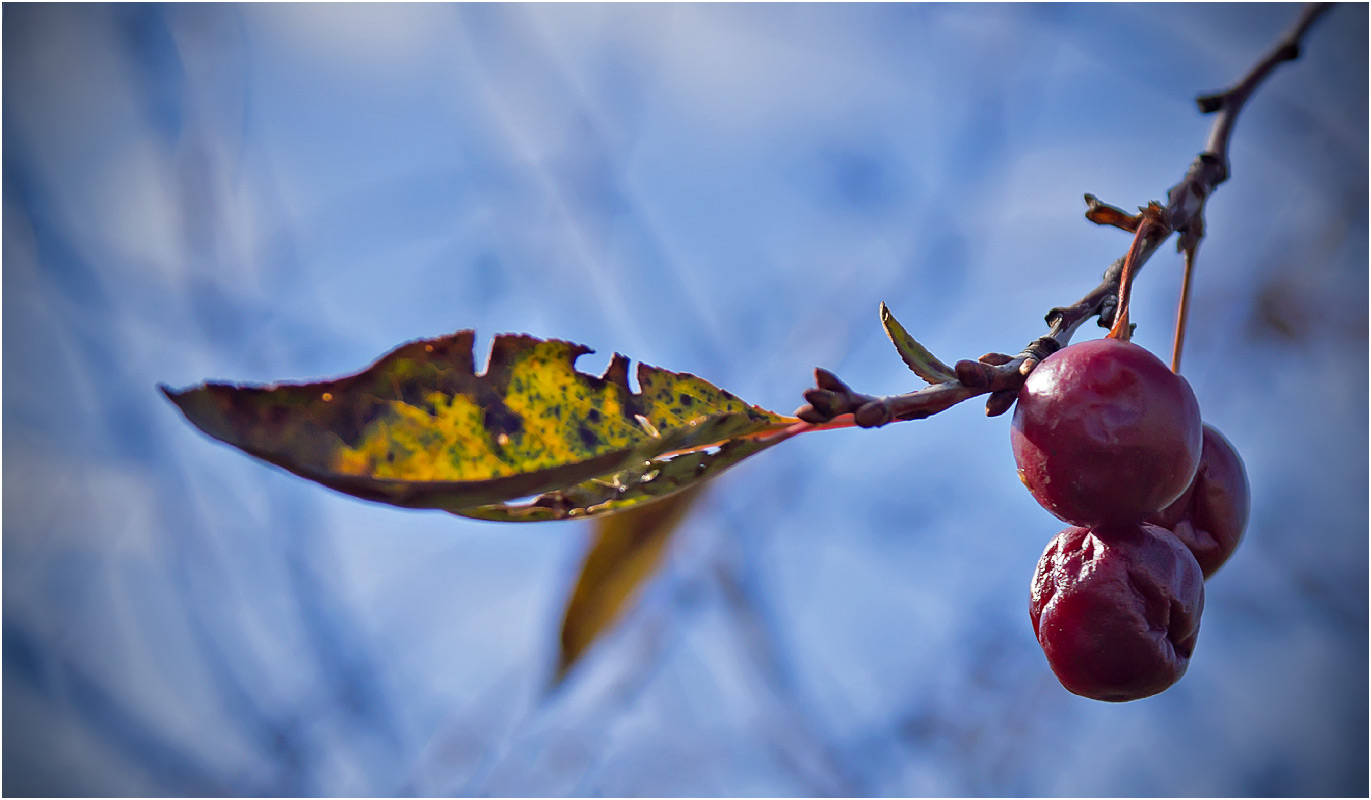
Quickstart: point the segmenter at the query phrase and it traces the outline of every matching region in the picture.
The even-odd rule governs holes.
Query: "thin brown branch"
[[[1202,113],[1219,112],[1204,150],[1215,156],[1224,170],[1224,176],[1219,182],[1226,179],[1228,171],[1228,146],[1237,116],[1260,83],[1280,64],[1299,58],[1301,40],[1313,23],[1332,7],[1334,3],[1312,3],[1307,5],[1296,23],[1264,58],[1256,64],[1242,80],[1223,92],[1201,96],[1196,100]]]
[[[1135,233],[1141,220],[1140,216],[1129,214],[1118,208],[1102,202],[1094,194],[1086,193],[1084,197],[1088,207],[1085,215],[1088,220],[1097,224],[1116,227],[1129,233]]]
[[[1132,279],[1164,241],[1179,232],[1178,249],[1193,255],[1204,233],[1204,204],[1215,188],[1229,178],[1228,146],[1237,117],[1253,93],[1279,64],[1298,58],[1300,42],[1312,24],[1332,6],[1331,2],[1308,5],[1296,22],[1249,72],[1229,89],[1197,98],[1202,113],[1217,113],[1206,144],[1182,179],[1167,192],[1167,203],[1156,212],[1132,216],[1087,194],[1087,220],[1135,232],[1143,225],[1151,229],[1136,238],[1125,257],[1116,260],[1105,271],[1100,284],[1071,306],[1053,308],[1045,317],[1050,330],[1014,357],[991,354],[977,362],[963,361],[956,365],[957,378],[910,393],[886,397],[875,397],[855,392],[826,370],[817,379],[818,389],[806,391],[807,404],[796,410],[796,416],[817,427],[849,413],[860,427],[876,427],[895,421],[923,419],[973,397],[988,393],[987,415],[994,416],[1007,412],[1025,378],[1042,359],[1068,344],[1076,329],[1086,320],[1098,316],[1100,326],[1117,328],[1115,317],[1120,308],[1120,288],[1126,262]]]

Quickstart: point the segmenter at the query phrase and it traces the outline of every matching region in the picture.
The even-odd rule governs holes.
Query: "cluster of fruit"
[[[1072,526],[1057,534],[1043,553],[1032,581],[1030,610],[1033,627],[1050,665],[1064,687],[1077,695],[1108,701],[1125,701],[1151,696],[1173,685],[1186,671],[1196,641],[1204,599],[1204,582],[1231,556],[1242,536],[1249,510],[1249,488],[1240,456],[1217,430],[1201,422],[1198,404],[1189,384],[1143,347],[1110,337],[1069,346],[1045,359],[1027,378],[1018,397],[1010,439],[1021,479],[1042,506]]]

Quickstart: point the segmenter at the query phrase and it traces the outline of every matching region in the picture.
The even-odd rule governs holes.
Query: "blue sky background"
[[[1201,637],[1188,676],[1159,697],[1118,706],[1083,700],[1059,688],[1033,637],[1026,608],[1033,565],[1058,525],[1016,481],[1006,427],[969,402],[925,422],[802,436],[720,479],[674,540],[667,565],[629,616],[552,697],[543,697],[562,609],[589,540],[583,523],[506,526],[364,504],[265,466],[197,434],[154,389],[214,379],[254,382],[327,377],[357,370],[399,342],[470,328],[572,339],[597,348],[581,365],[597,372],[613,352],[705,377],[753,402],[788,413],[820,364],[872,394],[916,388],[877,324],[880,300],[945,361],[1020,348],[1043,331],[1042,314],[1090,289],[1129,238],[1082,220],[1084,191],[1127,209],[1162,198],[1204,143],[1209,125],[1192,100],[1239,77],[1299,13],[1290,5],[6,5],[3,11],[3,416],[4,794],[1365,795],[1368,775],[1367,6],[1339,6],[1309,34],[1302,61],[1282,66],[1243,114],[1232,144],[1233,177],[1212,197],[1184,366],[1205,414],[1245,457],[1254,509],[1244,547],[1208,585]],[[1135,342],[1167,354],[1181,262],[1166,250],[1151,261],[1134,294]]]

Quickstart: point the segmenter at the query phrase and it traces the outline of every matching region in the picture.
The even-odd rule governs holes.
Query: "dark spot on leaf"
[[[350,447],[356,447],[360,442],[367,427],[379,416],[386,407],[382,402],[362,402],[350,408],[338,410],[338,416],[333,420],[332,428],[342,441]]]
[[[421,381],[407,380],[397,386],[399,397],[404,403],[424,410],[431,415],[435,414],[435,410],[427,397],[429,390]]]
[[[483,416],[483,423],[488,432],[494,436],[502,434],[513,435],[523,431],[523,421],[520,415],[501,403],[491,405],[486,407]]]
[[[287,424],[290,420],[290,412],[286,407],[274,403],[261,408],[259,418],[267,425],[277,427]],[[241,413],[240,408],[249,408],[247,416],[251,414],[250,408],[245,404],[236,404],[231,400],[230,407],[236,406],[234,412]]]
[[[679,394],[678,399],[680,404],[687,407],[692,406],[694,402],[694,398],[686,394]]]
[[[588,450],[595,450],[600,443],[599,437],[589,428],[584,425],[578,426],[578,434],[583,446]]]

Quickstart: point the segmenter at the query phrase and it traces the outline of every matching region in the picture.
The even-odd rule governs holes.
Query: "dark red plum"
[[[1250,512],[1250,490],[1242,459],[1229,441],[1216,429],[1207,424],[1203,426],[1203,442],[1200,463],[1191,487],[1170,506],[1152,517],[1148,521],[1173,531],[1177,538],[1190,549],[1198,562],[1206,579],[1212,575],[1230,558],[1242,539]]]
[[[1139,522],[1174,503],[1190,485],[1199,463],[1203,437],[1198,403],[1187,381],[1169,370],[1156,356],[1138,345],[1108,338],[1072,345],[1046,358],[1027,378],[1019,394],[1011,428],[1011,442],[1020,478],[1042,506],[1065,522],[1083,526]]]
[[[1072,526],[1052,539],[1041,558],[1031,586],[1030,611],[1034,631],[1053,671],[1066,690],[1095,700],[1123,702],[1155,695],[1174,684],[1185,674],[1197,639],[1204,602],[1204,582],[1200,567],[1187,548],[1165,529],[1147,524],[1136,523],[1089,529]]]

